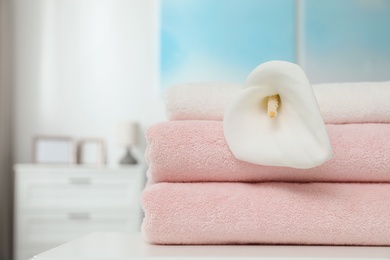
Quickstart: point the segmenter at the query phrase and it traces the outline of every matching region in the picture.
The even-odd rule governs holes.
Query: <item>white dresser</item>
[[[139,231],[142,217],[142,211],[140,205],[140,194],[144,185],[145,175],[145,166],[140,165],[116,168],[77,166],[15,165],[15,172],[14,249],[14,260],[25,260],[39,253],[91,232],[102,232],[113,231],[122,232],[127,231],[131,232]]]

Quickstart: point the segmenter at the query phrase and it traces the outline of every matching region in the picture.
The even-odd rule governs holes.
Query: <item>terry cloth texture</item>
[[[390,124],[359,124],[327,125],[327,130],[333,149],[333,158],[327,162],[317,167],[308,169],[297,169],[285,167],[276,167],[253,164],[237,160],[230,151],[225,140],[221,121],[201,121],[192,120],[188,121],[175,121],[159,123],[149,128],[146,135],[148,144],[146,158],[149,164],[148,177],[155,182],[256,182],[271,181],[294,182],[390,182]]]
[[[323,118],[326,123],[333,124],[356,123],[390,123],[390,81],[385,82],[367,82],[345,83],[319,84],[313,85],[313,90],[317,100]],[[227,105],[244,87],[244,85],[230,83],[216,82],[212,83],[207,82],[203,83],[194,83],[178,85],[168,88],[165,97],[165,103],[166,113],[169,120],[223,120],[224,111]]]
[[[144,191],[142,197],[142,204],[145,216],[142,226],[142,232],[145,239],[149,242],[155,244],[286,244],[353,245],[390,245],[390,184],[366,184],[312,183],[299,184],[295,183],[259,183],[255,184],[243,183],[160,183],[147,187]]]

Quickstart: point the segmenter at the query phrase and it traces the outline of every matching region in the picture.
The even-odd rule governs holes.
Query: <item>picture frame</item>
[[[38,135],[33,138],[33,164],[74,164],[76,161],[75,145],[74,141],[71,137],[65,136]]]
[[[80,164],[89,165],[93,165],[97,166],[99,165],[103,165],[106,163],[106,159],[105,142],[103,139],[99,138],[85,138],[80,140],[79,139],[77,146],[77,163]]]

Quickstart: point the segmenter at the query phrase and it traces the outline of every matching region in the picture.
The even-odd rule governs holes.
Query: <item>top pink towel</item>
[[[171,121],[157,124],[148,129],[147,134],[148,147],[146,153],[146,158],[150,165],[148,175],[153,182],[251,182],[274,181],[297,182],[390,182],[390,124],[361,124],[327,125],[327,130],[333,149],[333,158],[327,162],[317,167],[303,170],[284,167],[275,167],[252,164],[237,160],[230,151],[224,138],[222,121],[200,121],[190,120],[188,121]]]
[[[366,82],[344,83],[322,84],[313,85],[313,89],[324,121],[329,124],[358,123],[390,123],[390,81],[385,82]],[[168,88],[165,97],[165,107],[167,116],[169,120],[222,120],[226,106],[243,88],[244,86],[240,84],[236,84],[220,82],[204,82],[202,83],[191,83],[178,85]]]

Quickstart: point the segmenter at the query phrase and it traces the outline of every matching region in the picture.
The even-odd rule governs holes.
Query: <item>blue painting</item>
[[[311,0],[305,0],[302,7],[304,16],[302,51],[303,49],[302,64],[312,82],[343,82],[366,81],[379,81],[390,80],[390,1],[386,0],[329,0],[325,1]]]
[[[295,0],[161,0],[161,38],[160,63],[161,87],[163,88],[180,83],[208,81],[222,81],[243,83],[248,75],[257,65],[266,61],[277,59],[296,62],[295,27]]]

